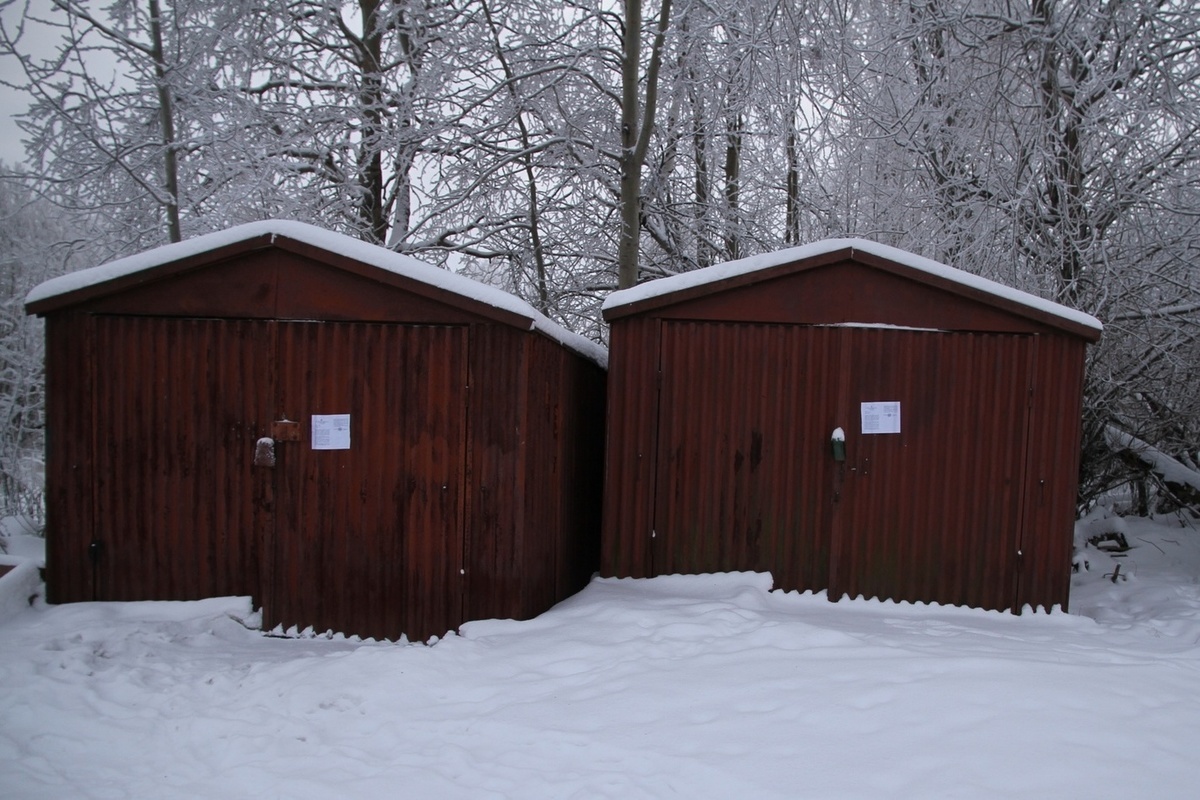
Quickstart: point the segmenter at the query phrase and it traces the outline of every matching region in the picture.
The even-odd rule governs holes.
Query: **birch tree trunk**
[[[642,78],[642,0],[625,0],[625,8],[622,48],[622,63],[620,186],[618,202],[620,213],[620,231],[617,256],[618,288],[629,288],[637,283],[640,252],[641,214],[641,174],[653,129],[657,102],[659,73],[661,68],[665,35],[670,23],[671,0],[662,0],[644,82]]]

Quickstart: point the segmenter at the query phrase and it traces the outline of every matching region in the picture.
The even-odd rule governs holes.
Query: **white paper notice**
[[[350,414],[334,414],[330,415],[312,415],[312,450],[333,450],[350,449]]]
[[[886,402],[861,402],[861,421],[863,434],[878,434],[901,433],[901,410],[899,401],[890,401]]]

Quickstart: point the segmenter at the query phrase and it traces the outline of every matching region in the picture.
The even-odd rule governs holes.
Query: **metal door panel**
[[[847,461],[834,519],[830,594],[835,598],[843,595],[940,602],[990,608],[1010,608],[1014,602],[1031,366],[1031,337],[1002,334],[947,333],[847,327],[846,363],[852,382],[842,413],[847,434]],[[863,433],[862,403],[899,402],[899,433]]]
[[[466,430],[466,328],[347,323],[280,323],[277,350],[279,385],[275,407],[276,418],[299,421],[299,441],[278,444],[274,537],[267,623],[348,631],[393,639],[403,632],[413,639],[442,634],[462,623],[463,478]],[[350,440],[348,449],[314,449],[313,415],[350,414]]]
[[[663,328],[659,447],[653,573],[745,571],[773,571],[776,586],[800,590],[825,588],[828,578],[830,493],[833,466],[828,456],[828,437],[834,426],[836,391],[823,377],[834,372],[838,342],[833,329],[731,323],[665,322]]]
[[[95,600],[193,599],[213,596],[254,594],[257,588],[259,557],[255,527],[250,444],[265,421],[272,388],[266,356],[270,334],[268,323],[251,321],[97,316],[94,320],[95,346],[93,417],[103,425],[94,425],[94,525],[92,549]]]

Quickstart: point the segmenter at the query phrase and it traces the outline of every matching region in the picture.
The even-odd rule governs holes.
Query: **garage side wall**
[[[542,335],[496,325],[472,325],[471,352],[466,550],[466,619],[532,617],[581,588],[597,567],[600,505],[600,476],[603,442],[605,371]]]
[[[1080,339],[1059,335],[1038,336],[1035,391],[1031,406],[1022,547],[1017,600],[1018,609],[1026,605],[1048,609],[1058,605],[1067,611],[1070,585],[1070,572],[1080,456],[1081,414],[1086,344]]]
[[[634,316],[613,321],[610,335],[610,359],[608,379],[607,437],[605,467],[603,525],[601,540],[601,575],[608,577],[649,577],[652,571],[651,538],[654,510],[657,454],[661,320],[650,316]]]
[[[565,470],[561,485],[561,496],[566,499],[566,506],[561,511],[561,526],[566,540],[556,600],[561,600],[584,587],[599,570],[607,414],[607,370],[583,358],[571,357],[568,363],[567,376],[562,382],[563,389],[562,406],[565,410],[562,436],[560,442]]]
[[[53,604],[93,600],[93,576],[87,555],[93,522],[91,481],[93,472],[91,461],[92,423],[91,398],[93,394],[91,340],[87,314],[63,313],[47,317],[45,327],[47,345],[45,369],[46,393],[46,566],[47,600]]]
[[[528,386],[526,407],[526,464],[524,559],[527,573],[539,575],[539,580],[522,583],[523,616],[535,615],[582,588],[598,568],[605,395],[605,371],[543,336],[528,336]]]

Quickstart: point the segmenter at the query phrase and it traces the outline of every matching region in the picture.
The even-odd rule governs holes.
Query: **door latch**
[[[286,419],[280,420],[272,421],[270,437],[279,442],[295,442],[300,440],[300,431],[298,422]]]

